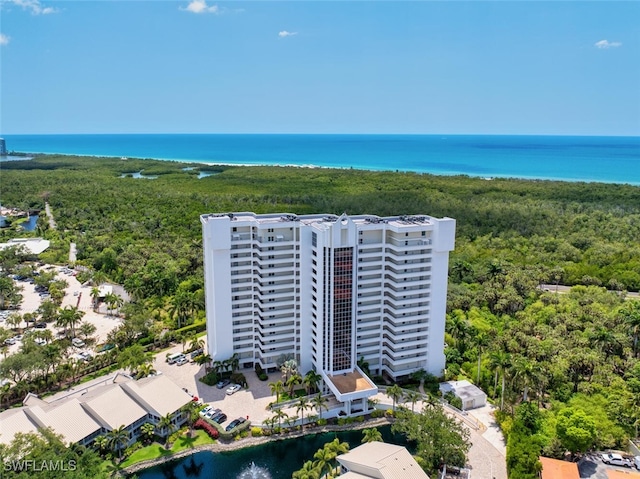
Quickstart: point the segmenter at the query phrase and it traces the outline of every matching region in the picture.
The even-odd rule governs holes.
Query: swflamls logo
[[[60,460],[12,460],[4,463],[4,471],[23,472],[59,471],[63,472],[66,471],[74,471],[78,468],[75,460],[64,461]]]

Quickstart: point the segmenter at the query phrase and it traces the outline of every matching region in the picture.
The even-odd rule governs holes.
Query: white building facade
[[[206,298],[208,351],[214,360],[224,360],[237,353],[242,366],[251,367],[257,362],[265,369],[276,368],[277,359],[284,354],[293,354],[303,373],[313,369],[320,374],[339,400],[350,400],[370,395],[375,386],[357,367],[358,360],[366,361],[372,374],[386,375],[395,380],[422,369],[440,377],[444,368],[444,336],[449,252],[454,248],[455,220],[448,218],[438,219],[423,215],[394,217],[330,215],[255,214],[237,213],[202,215]]]

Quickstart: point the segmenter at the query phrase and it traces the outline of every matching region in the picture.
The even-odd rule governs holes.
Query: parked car
[[[85,346],[85,342],[82,340],[78,338],[73,338],[72,341],[72,345],[76,347],[81,348]]]
[[[196,350],[191,352],[190,355],[190,359],[193,360],[197,357],[203,354],[203,349],[198,349]]]
[[[619,454],[615,453],[604,453],[601,457],[603,463],[610,465],[622,466],[631,468],[633,464],[630,460],[625,458]]]
[[[37,329],[46,329],[47,327],[47,323],[45,322],[37,322],[34,327]]]
[[[640,456],[635,456],[634,460],[634,464],[637,470],[640,470]]]
[[[229,395],[231,395],[240,390],[241,388],[241,386],[237,384],[233,384],[226,390],[226,394]]]
[[[247,421],[246,420],[245,418],[238,418],[231,422],[225,429],[227,431],[229,431],[233,429],[243,423]]]
[[[213,409],[214,408],[210,405],[208,405],[203,408],[203,409],[199,411],[199,415],[202,417],[204,417],[207,413]]]
[[[14,338],[8,338],[3,342],[7,345],[12,345],[16,344],[16,339]]]
[[[12,338],[15,339],[17,341],[22,341],[23,337],[23,335],[19,334],[17,335],[16,335]]]
[[[46,345],[46,340],[42,338],[36,337],[34,340],[35,343],[39,345]]]
[[[210,409],[204,416],[205,418],[212,419],[216,416],[223,412],[219,409]]]
[[[185,356],[181,356],[176,362],[177,365],[180,366],[188,363],[189,361]]]
[[[226,422],[227,418],[226,414],[222,413],[218,413],[218,414],[213,416],[211,419],[213,421],[219,424],[222,424],[225,420]]]
[[[217,389],[221,389],[230,384],[230,380],[228,379],[222,379],[224,380],[220,380],[216,385]]]

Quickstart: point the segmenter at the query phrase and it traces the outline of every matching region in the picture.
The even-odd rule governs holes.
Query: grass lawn
[[[169,456],[180,451],[201,445],[209,444],[213,444],[215,441],[209,437],[207,433],[201,430],[196,430],[193,438],[186,435],[182,436],[175,442],[170,450],[166,450],[161,444],[155,443],[137,450],[121,464],[121,467],[127,467],[139,462],[158,458],[164,456]]]

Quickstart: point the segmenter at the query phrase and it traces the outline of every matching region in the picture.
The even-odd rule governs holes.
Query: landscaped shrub
[[[255,371],[258,378],[262,381],[264,381],[268,380],[268,376],[264,370],[260,365],[261,364],[257,363],[255,365]]]
[[[230,376],[230,378],[231,382],[237,384],[238,384],[246,388],[247,387],[247,383],[246,378],[243,373],[235,373]]]
[[[216,372],[212,370],[213,371],[211,371],[201,378],[199,380],[205,384],[209,386],[211,386],[215,385],[218,381],[218,374],[216,374]]]
[[[213,426],[204,420],[200,418],[195,422],[194,427],[196,429],[201,429],[205,431],[212,439],[218,439],[219,433],[217,429]]]
[[[385,411],[378,409],[374,409],[370,414],[372,418],[379,418],[384,416],[385,415]]]
[[[254,437],[259,437],[263,435],[263,431],[262,428],[258,427],[252,427],[251,430],[251,435]]]

